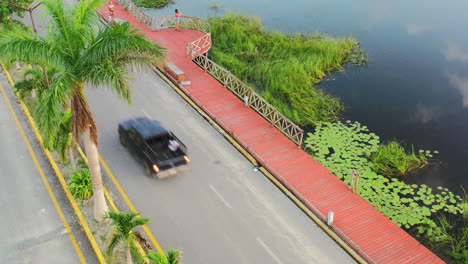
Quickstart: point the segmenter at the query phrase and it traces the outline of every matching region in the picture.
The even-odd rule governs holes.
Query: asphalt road
[[[41,177],[11,112],[7,106],[6,100],[0,91],[0,178],[1,182],[0,187],[0,263],[10,264],[35,263],[61,264],[66,263],[81,263],[63,224],[42,181]],[[6,85],[2,73],[0,85]]]
[[[286,264],[291,263],[354,263],[353,259],[321,230],[260,172],[254,171],[252,164],[233,147],[161,79],[153,72],[135,75],[133,91],[133,105],[128,105],[110,90],[102,87],[87,89],[87,96],[98,123],[100,144],[99,151],[142,216],[151,218],[150,228],[164,249],[177,248],[184,250],[184,263],[198,264],[221,263],[225,264],[256,263]],[[191,162],[189,170],[179,175],[162,180],[156,180],[145,175],[142,165],[131,156],[126,149],[119,144],[117,128],[119,122],[139,116],[148,116],[159,121],[173,132],[187,145]]]

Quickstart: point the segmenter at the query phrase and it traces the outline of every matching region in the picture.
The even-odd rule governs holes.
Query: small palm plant
[[[108,254],[112,254],[116,246],[121,242],[125,242],[126,248],[127,260],[127,264],[131,264],[133,263],[131,251],[136,248],[136,243],[138,243],[138,239],[133,230],[135,227],[140,226],[146,224],[149,220],[149,218],[136,218],[140,214],[132,212],[127,213],[110,210],[104,215],[104,220],[111,219],[113,224],[116,228],[110,243],[108,247]]]
[[[91,197],[93,193],[93,189],[92,182],[89,169],[85,168],[87,169],[81,170],[75,170],[71,178],[71,182],[67,187],[75,198],[82,200],[86,200],[90,198]]]
[[[150,252],[147,254],[147,258],[153,261],[154,263],[159,264],[181,264],[182,258],[182,251],[180,250],[169,249],[165,255],[158,252]]]
[[[54,69],[47,69],[47,77],[42,70],[36,68],[32,68],[26,70],[23,75],[23,80],[19,81],[15,84],[15,89],[18,93],[21,99],[24,99],[26,95],[28,95],[34,92],[37,94],[37,100],[40,101],[45,95],[50,87],[50,81],[47,79],[54,76],[59,72]]]

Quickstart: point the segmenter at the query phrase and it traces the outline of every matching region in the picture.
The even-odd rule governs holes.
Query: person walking
[[[113,22],[114,20],[114,9],[115,7],[112,1],[109,1],[108,10],[109,8],[109,22]]]
[[[175,19],[176,29],[174,30],[179,31],[180,31],[180,24],[182,13],[181,11],[180,13],[178,9],[175,9]]]

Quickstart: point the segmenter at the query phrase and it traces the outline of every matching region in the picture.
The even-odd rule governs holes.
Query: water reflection
[[[442,107],[438,105],[430,105],[419,103],[418,102],[415,109],[410,118],[410,122],[414,122],[424,124],[428,123],[432,121],[438,121],[441,117],[442,116],[444,111]]]
[[[428,31],[429,31],[429,27],[426,26],[421,24],[411,23],[412,24],[407,24],[405,28],[406,28],[406,33],[407,31],[408,35],[416,36]]]
[[[450,84],[456,88],[460,93],[463,99],[463,105],[465,108],[468,107],[468,77],[458,74],[451,73],[447,73],[446,75],[449,80]]]
[[[458,43],[454,41],[448,41],[446,47],[443,52],[444,55],[448,61],[455,61],[468,62],[468,48],[465,52],[462,47],[459,43]]]

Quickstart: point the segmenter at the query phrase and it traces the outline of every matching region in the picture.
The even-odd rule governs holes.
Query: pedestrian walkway
[[[204,35],[205,33],[183,28],[180,32],[176,32],[173,28],[154,31],[146,25],[140,22],[120,5],[116,3],[115,13],[117,18],[128,21],[141,30],[152,40],[157,42],[167,48],[168,56],[168,61],[177,66],[185,75],[185,79],[192,83],[181,87],[184,91],[193,100],[220,125],[227,131],[267,169],[306,205],[312,211],[325,222],[327,213],[334,211],[334,224],[332,228],[336,233],[369,263],[444,263],[443,261],[391,221],[358,195],[354,193],[338,178],[290,140],[256,112],[250,108],[244,106],[243,102],[216,80],[187,57],[187,44]],[[107,9],[103,9],[102,14],[107,18]]]

